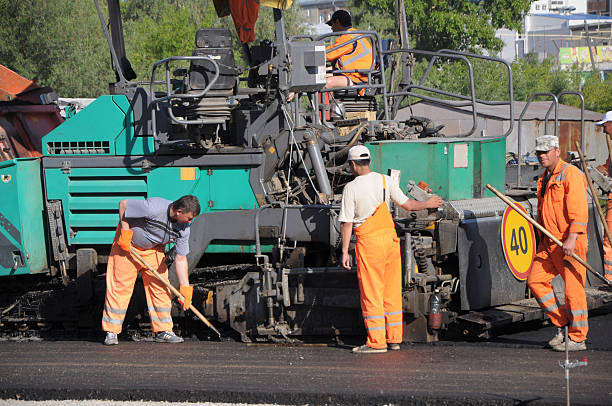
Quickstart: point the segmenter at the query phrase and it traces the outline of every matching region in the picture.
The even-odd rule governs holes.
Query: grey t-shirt
[[[176,247],[176,254],[186,256],[189,252],[189,239],[190,231],[189,224],[181,224],[171,221],[169,217],[169,207],[172,201],[157,197],[153,197],[143,200],[138,200],[128,199],[126,202],[126,208],[124,216],[133,232],[132,243],[139,248],[144,249],[150,249],[161,244],[174,243]]]

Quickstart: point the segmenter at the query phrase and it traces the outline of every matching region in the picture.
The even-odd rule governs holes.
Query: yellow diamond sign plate
[[[526,280],[528,276],[535,254],[536,248],[535,235],[533,226],[511,207],[507,207],[503,215],[501,229],[501,238],[504,255],[509,268],[512,274],[519,280]],[[518,206],[525,212],[524,207]]]

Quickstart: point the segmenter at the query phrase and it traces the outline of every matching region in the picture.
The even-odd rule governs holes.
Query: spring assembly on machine
[[[422,243],[418,238],[413,238],[412,240],[414,256],[417,263],[418,267],[420,273],[427,273],[428,268],[427,257],[426,257]]]

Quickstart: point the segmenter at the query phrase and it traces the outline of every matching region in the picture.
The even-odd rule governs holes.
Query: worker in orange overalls
[[[558,328],[556,335],[548,343],[556,351],[565,351],[564,335],[561,328],[569,324],[568,350],[573,351],[586,350],[586,341],[588,330],[588,311],[585,290],[586,268],[570,256],[575,253],[584,260],[588,249],[588,241],[586,232],[588,220],[587,186],[584,174],[576,167],[561,160],[558,138],[552,135],[544,135],[536,139],[536,154],[540,163],[545,169],[537,184],[538,206],[537,219],[542,226],[563,243],[563,247],[558,246],[547,237],[540,235],[540,240],[527,282],[530,289],[543,310]],[[565,283],[565,306],[560,306],[550,281],[557,275],[561,275]]]
[[[604,248],[604,272],[606,279],[612,281],[612,247],[606,235],[604,239],[603,250]],[[596,123],[598,125],[602,125],[605,133],[612,136],[612,111],[607,111],[602,120]],[[606,222],[610,230],[612,230],[612,192],[608,196],[606,216]],[[610,156],[605,164],[598,167],[598,169],[609,177],[612,177],[612,172],[610,164]]]
[[[334,43],[326,48],[326,57],[327,61],[335,63],[337,68],[342,70],[373,69],[373,56],[372,47],[369,41],[365,38],[361,38],[354,42],[350,41],[360,36],[356,34],[343,34],[336,38]],[[326,79],[326,88],[334,88],[354,85],[367,84],[368,80],[368,76],[360,72],[346,72],[336,75],[328,75]],[[356,31],[352,26],[351,15],[345,10],[338,10],[333,13],[330,19],[326,24],[330,26],[333,32],[352,31]]]
[[[402,339],[402,320],[401,257],[399,241],[389,209],[389,199],[407,210],[416,210],[439,207],[442,202],[440,197],[434,196],[422,202],[409,199],[398,187],[391,182],[389,177],[370,170],[370,152],[364,145],[358,145],[350,148],[347,159],[351,170],[356,177],[344,187],[340,213],[342,248],[342,265],[347,269],[351,269],[351,259],[349,255],[349,246],[353,230],[357,238],[357,243],[355,247],[362,313],[367,333],[367,340],[365,345],[353,348],[353,353],[382,353],[390,350],[399,350]]]
[[[102,328],[106,332],[105,345],[118,345],[117,335],[121,332],[123,322],[130,300],[138,273],[141,272],[152,329],[155,334],[155,342],[178,343],[183,342],[182,338],[174,335],[171,314],[171,295],[169,289],[149,270],[129,253],[132,248],[167,281],[168,277],[168,267],[164,248],[167,243],[174,243],[175,255],[174,261],[181,295],[185,298],[182,309],[187,310],[190,306],[194,288],[189,285],[187,255],[189,251],[189,226],[194,217],[200,213],[200,205],[196,196],[186,195],[173,202],[165,199],[154,197],[143,200],[123,199],[119,204],[119,214],[120,220],[111,250],[107,268],[105,302],[102,320]]]

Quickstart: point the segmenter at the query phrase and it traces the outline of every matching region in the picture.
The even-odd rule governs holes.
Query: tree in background
[[[582,92],[585,99],[585,108],[591,110],[600,112],[604,112],[612,110],[612,77],[608,76],[606,79],[602,79],[600,72],[593,72],[590,77],[587,78],[582,88]]]
[[[202,0],[162,0],[153,2],[149,0],[128,0],[121,3],[127,55],[140,81],[150,81],[153,62],[172,56],[191,55],[195,47],[195,33],[199,28],[213,27],[216,18],[212,1]],[[162,71],[158,69],[157,78],[159,79]]]
[[[6,66],[27,78],[37,78],[40,85],[53,87],[63,97],[92,97],[108,92],[108,83],[114,80],[114,76],[110,64],[109,53],[96,11],[92,2],[86,1],[60,0],[49,1],[43,0],[0,0],[0,63]]]
[[[40,85],[53,87],[62,97],[97,97],[108,92],[108,83],[115,81],[109,50],[93,1],[55,0],[24,0],[18,1],[0,0],[0,63],[28,78],[37,77]],[[126,53],[141,82],[150,80],[153,63],[170,56],[191,55],[195,47],[195,32],[200,28],[227,26],[235,33],[231,17],[217,18],[212,0],[126,0],[121,2],[126,49]],[[273,39],[274,29],[272,9],[263,7],[256,25],[256,40]],[[304,33],[304,25],[295,4],[285,14],[288,35]],[[235,35],[235,52],[238,64],[246,65],[241,59],[241,47]],[[99,4],[106,16],[106,1],[101,0]]]
[[[409,33],[414,48],[427,50],[450,49],[480,53],[484,50],[496,52],[502,49],[503,42],[494,36],[496,29],[501,28],[522,31],[522,16],[529,11],[532,0],[507,0],[485,1],[463,0],[405,0],[405,6]],[[353,0],[350,9],[354,19],[354,25],[361,29],[371,29],[379,31],[384,37],[394,38],[397,30],[395,0]]]

